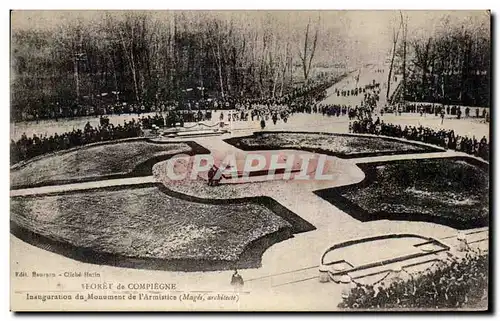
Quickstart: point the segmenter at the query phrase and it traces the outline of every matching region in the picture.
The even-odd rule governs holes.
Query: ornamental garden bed
[[[295,149],[324,154],[341,158],[351,158],[401,154],[422,153],[444,151],[441,149],[408,141],[403,141],[392,138],[380,136],[365,136],[345,134],[320,133],[302,132],[257,132],[250,136],[229,138],[224,141],[230,144],[245,151],[262,150],[289,149]]]
[[[60,153],[49,154],[29,162],[11,170],[11,188],[14,189],[90,181],[106,179],[151,175],[153,165],[158,162],[169,158],[178,153],[194,154],[199,153],[206,153],[210,152],[194,142],[166,143],[155,143],[142,139],[90,145]]]
[[[315,193],[357,219],[364,221],[387,219],[394,220],[422,221],[438,223],[459,229],[467,229],[488,226],[489,218],[489,173],[488,165],[473,158],[463,157],[393,161],[387,162],[357,164],[366,174],[365,180],[357,184],[335,188],[316,191]]]
[[[268,208],[279,205],[257,199],[224,202],[220,204],[200,203],[174,197],[166,194],[161,184],[144,184],[140,185],[96,189],[79,192],[68,192],[35,196],[13,197],[11,201],[11,232],[18,237],[36,246],[85,262],[139,268],[191,271],[220,270],[237,268],[255,268],[260,266],[262,253],[273,244],[293,236],[295,226]]]

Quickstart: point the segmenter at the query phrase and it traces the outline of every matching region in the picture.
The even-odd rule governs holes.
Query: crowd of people
[[[197,113],[186,111],[169,111],[163,114],[162,113],[158,113],[152,116],[151,115],[139,117],[139,121],[144,129],[152,129],[153,125],[159,128],[184,127],[185,123],[190,122],[211,121],[213,116],[211,115],[215,115],[214,119],[224,123],[234,121],[265,121],[272,120],[274,124],[280,119],[286,123],[291,113],[289,109],[282,105],[276,105],[255,105],[250,109],[243,109],[227,111],[223,110],[219,111],[204,111],[206,112],[198,111]],[[107,119],[107,117],[101,117],[101,119]]]
[[[364,115],[364,111],[367,110],[373,111],[380,98],[380,84],[374,81],[370,84],[362,87],[357,87],[349,90],[345,89],[342,90],[335,87],[334,93],[338,96],[347,96],[351,95],[354,96],[363,95],[359,106],[355,104],[355,106],[343,104],[333,104],[315,103],[299,109],[296,108],[292,111],[307,113],[320,113],[324,116],[334,116],[338,117],[348,115],[350,119],[354,119],[359,115]]]
[[[250,98],[246,97],[227,97],[211,98],[203,97],[199,98],[187,97],[176,100],[166,100],[135,102],[119,101],[116,96],[110,95],[94,99],[93,102],[85,101],[76,102],[63,100],[55,102],[43,102],[44,106],[35,106],[20,114],[13,112],[12,116],[18,121],[49,119],[58,120],[62,118],[71,118],[76,117],[133,114],[160,113],[175,110],[182,110],[191,113],[196,117],[198,110],[215,110],[250,109],[257,105],[269,106],[274,105],[291,106],[299,109],[303,106],[324,99],[326,95],[326,89],[333,85],[338,78],[325,78],[307,82],[282,94],[269,97]]]
[[[192,122],[211,121],[213,112],[210,110],[203,111],[201,110],[196,111],[178,110],[173,110],[163,113],[157,113],[153,116],[149,115],[140,117],[139,120],[143,126],[144,129],[151,129],[154,125],[160,128],[168,127],[169,128],[178,126],[183,127],[185,123]],[[103,118],[101,115],[101,119]]]
[[[489,114],[485,108],[482,109],[482,111],[478,108],[458,106],[449,106],[451,105],[444,106],[440,104],[422,103],[410,103],[405,105],[404,112],[416,113],[420,113],[422,116],[426,114],[433,114],[436,116],[443,114],[444,115],[455,116],[459,119],[463,117],[468,118],[472,117],[479,118],[488,119]]]
[[[387,285],[381,283],[374,286],[357,284],[338,306],[343,309],[377,309],[450,308],[477,307],[488,301],[488,256],[472,252],[466,254],[465,258],[453,260],[448,264],[440,265],[428,272],[416,276],[408,275],[411,277],[397,279]]]
[[[173,103],[162,104],[158,106],[141,104],[120,104],[108,105],[107,107],[82,109],[77,107],[71,113],[66,113],[67,109],[60,108],[60,114],[48,113],[47,118],[53,118],[75,116],[87,116],[94,115],[100,117],[100,126],[94,127],[87,123],[84,129],[74,129],[73,131],[60,134],[27,137],[24,133],[18,141],[11,140],[10,148],[12,164],[32,158],[43,154],[96,142],[140,136],[143,129],[183,126],[188,122],[211,121],[214,113],[211,109],[197,109],[201,107],[206,108],[222,109],[219,118],[220,123],[224,121],[227,114],[227,121],[242,120],[258,120],[263,129],[266,125],[266,121],[272,121],[275,125],[279,119],[286,122],[291,114],[298,109],[297,106],[305,104],[312,104],[324,98],[326,94],[326,88],[330,87],[332,82],[322,82],[320,83],[304,85],[277,99],[262,99],[244,100],[236,102],[227,100],[223,103],[212,100],[209,105],[200,102],[194,103],[195,110]],[[108,114],[137,113],[138,120],[132,120],[116,126],[110,124]],[[156,115],[140,115],[156,111]],[[223,111],[227,109],[233,109],[236,105],[236,111]]]
[[[10,146],[11,164],[26,160],[44,154],[92,143],[134,137],[138,137],[142,135],[141,125],[138,121],[133,120],[129,121],[125,121],[123,125],[114,125],[102,120],[100,125],[95,127],[88,122],[83,129],[73,129],[72,131],[59,134],[39,136],[35,134],[29,138],[24,132],[18,141],[11,140]]]
[[[140,128],[146,129],[182,126],[186,123],[217,120],[221,122],[242,121],[259,121],[262,129],[271,121],[275,124],[280,120],[286,123],[290,116],[296,113],[320,113],[325,116],[349,116],[349,131],[356,133],[366,133],[399,137],[428,143],[478,156],[488,160],[490,147],[486,137],[479,139],[457,135],[451,130],[434,130],[430,128],[394,125],[385,123],[378,118],[375,122],[372,117],[380,98],[381,85],[374,80],[366,85],[349,89],[334,88],[334,93],[338,96],[362,96],[360,105],[332,104],[318,103],[326,98],[327,90],[334,83],[332,79],[302,85],[277,98],[238,99],[185,101],[181,103],[172,101],[155,104],[114,104],[99,108],[73,109],[74,117],[84,110],[84,115],[98,115],[102,124],[97,128],[90,128],[48,137],[23,137],[17,142],[12,142],[11,147],[17,160],[24,160],[48,151],[64,149],[90,142],[119,138],[124,135],[128,137],[136,135],[134,132]],[[404,111],[423,114],[430,113],[440,114],[442,119],[446,113],[460,117],[463,108],[458,106],[441,107],[434,104],[418,103],[405,104]],[[137,113],[139,120],[116,127],[109,125],[108,114]],[[465,117],[469,117],[471,113],[470,107],[464,107]],[[400,105],[397,110],[400,114],[404,107]],[[54,116],[69,115],[61,108],[62,114]],[[480,115],[479,109],[475,109],[476,118]],[[483,108],[482,117],[487,117],[487,113]],[[382,117],[384,109],[380,109],[380,114]],[[215,110],[221,113],[217,115]]]
[[[111,124],[107,115],[100,115],[100,126],[93,127],[88,121],[83,129],[74,129],[70,132],[59,134],[41,136],[34,134],[30,138],[24,133],[18,141],[11,140],[10,144],[11,158],[11,165],[43,154],[68,149],[74,147],[97,142],[141,136],[144,130],[150,130],[154,128],[177,127],[184,127],[184,123],[191,122],[208,121],[212,120],[214,111],[208,110],[203,111],[181,110],[170,110],[165,112],[140,117],[136,120],[125,121],[124,125],[116,125]],[[275,125],[279,119],[286,123],[291,112],[287,105],[273,103],[271,104],[253,105],[251,109],[241,108],[235,111],[220,111],[218,122],[242,121],[259,121],[262,128],[266,128],[266,122],[272,121]]]
[[[379,96],[380,92],[380,83],[376,83],[374,79],[371,84],[365,85],[364,87],[360,87],[349,89],[351,90],[345,90],[347,89],[341,90],[336,88],[335,90],[335,94],[339,97],[357,96],[363,94],[365,99],[366,100],[368,96],[373,95],[373,97],[378,96]],[[375,100],[378,101],[378,99]]]
[[[349,131],[355,133],[363,133],[388,136],[408,139],[409,140],[418,141],[439,146],[447,149],[451,149],[480,157],[489,161],[490,145],[485,135],[479,140],[474,136],[472,137],[456,135],[453,130],[435,130],[431,128],[420,126],[404,126],[385,123],[378,118],[374,121],[369,117],[352,122],[349,126]]]

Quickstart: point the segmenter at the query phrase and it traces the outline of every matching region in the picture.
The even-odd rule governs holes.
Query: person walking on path
[[[236,268],[235,268],[234,272],[231,278],[231,285],[234,287],[235,291],[238,291],[243,287],[244,283],[243,279],[239,273],[238,272]]]

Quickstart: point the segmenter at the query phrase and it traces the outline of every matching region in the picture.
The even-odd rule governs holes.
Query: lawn
[[[291,149],[296,149],[322,153],[343,158],[366,157],[371,156],[397,154],[431,152],[439,150],[434,148],[409,142],[400,141],[383,137],[366,137],[353,135],[320,133],[269,132],[262,132],[246,137],[230,138],[225,141],[243,150]]]
[[[291,224],[264,206],[250,202],[218,205],[197,203],[168,196],[154,184],[134,188],[102,189],[58,195],[50,195],[31,197],[16,197],[11,199],[11,221],[20,228],[55,242],[73,247],[72,253],[82,250],[128,258],[188,262],[181,269],[208,270],[225,262],[221,269],[231,269],[248,249],[249,244],[274,233],[283,233],[291,237]],[[251,267],[258,267],[262,252],[256,251],[260,254],[258,260],[254,260]],[[105,264],[112,264],[120,260],[108,260]],[[268,241],[266,248],[273,243]]]
[[[482,166],[476,166],[474,159],[458,158],[450,158],[409,160],[372,164],[368,163],[359,165],[366,175],[364,182],[350,186],[318,191],[316,193],[353,216],[364,221],[382,219],[429,221],[446,225],[460,229],[488,226],[489,208],[489,177],[488,170]]]
[[[135,171],[146,171],[142,174],[148,175],[147,171],[151,169],[152,163],[140,169],[140,165],[152,159],[163,159],[178,153],[186,153],[192,150],[187,143],[178,143],[160,144],[148,142],[144,141],[131,141],[119,142],[111,144],[95,145],[85,147],[67,152],[56,154],[51,154],[28,163],[18,169],[11,170],[11,187],[41,186],[41,185],[93,180],[108,175],[125,176]]]

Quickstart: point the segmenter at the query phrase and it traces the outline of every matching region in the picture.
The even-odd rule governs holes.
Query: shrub
[[[470,251],[463,259],[455,259],[450,263],[418,276],[413,276],[406,280],[401,280],[391,283],[387,287],[358,284],[340,304],[338,308],[349,309],[436,309],[454,309],[461,308],[465,309],[486,308],[488,297],[487,293],[488,281],[488,255]]]

